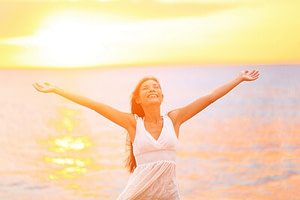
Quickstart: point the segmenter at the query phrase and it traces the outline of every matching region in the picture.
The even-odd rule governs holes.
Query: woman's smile
[[[148,98],[157,98],[158,96],[158,94],[150,94],[149,93]]]

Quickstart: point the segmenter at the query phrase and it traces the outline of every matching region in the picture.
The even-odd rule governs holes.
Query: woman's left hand
[[[256,80],[259,76],[259,72],[258,70],[254,70],[250,72],[247,70],[243,71],[242,70],[239,74],[239,75],[242,79],[242,81],[252,81]]]

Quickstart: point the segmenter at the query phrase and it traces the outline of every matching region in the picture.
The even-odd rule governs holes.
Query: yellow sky
[[[114,1],[79,0],[75,1],[59,0],[54,1],[40,0],[7,1],[0,0],[0,68],[51,67],[119,66],[152,65],[201,65],[214,64],[219,65],[242,64],[257,64],[300,63],[300,4],[293,0],[203,0],[185,1],[175,0],[145,1],[132,0]]]

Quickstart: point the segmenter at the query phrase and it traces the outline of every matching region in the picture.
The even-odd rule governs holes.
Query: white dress
[[[174,129],[172,121],[168,116],[163,116],[163,127],[159,137],[156,141],[151,134],[145,129],[143,119],[137,116],[136,135],[133,144],[133,152],[136,158],[137,166],[133,173],[130,177],[127,185],[121,194],[119,195],[118,200],[176,200],[180,199],[178,190],[178,186],[176,176],[176,154],[178,141]]]

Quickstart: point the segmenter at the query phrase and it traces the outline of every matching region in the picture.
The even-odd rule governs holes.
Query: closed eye
[[[147,86],[145,87],[143,87],[142,90],[148,90],[150,88]]]
[[[156,89],[160,89],[160,86],[158,85],[154,85],[153,88]]]

